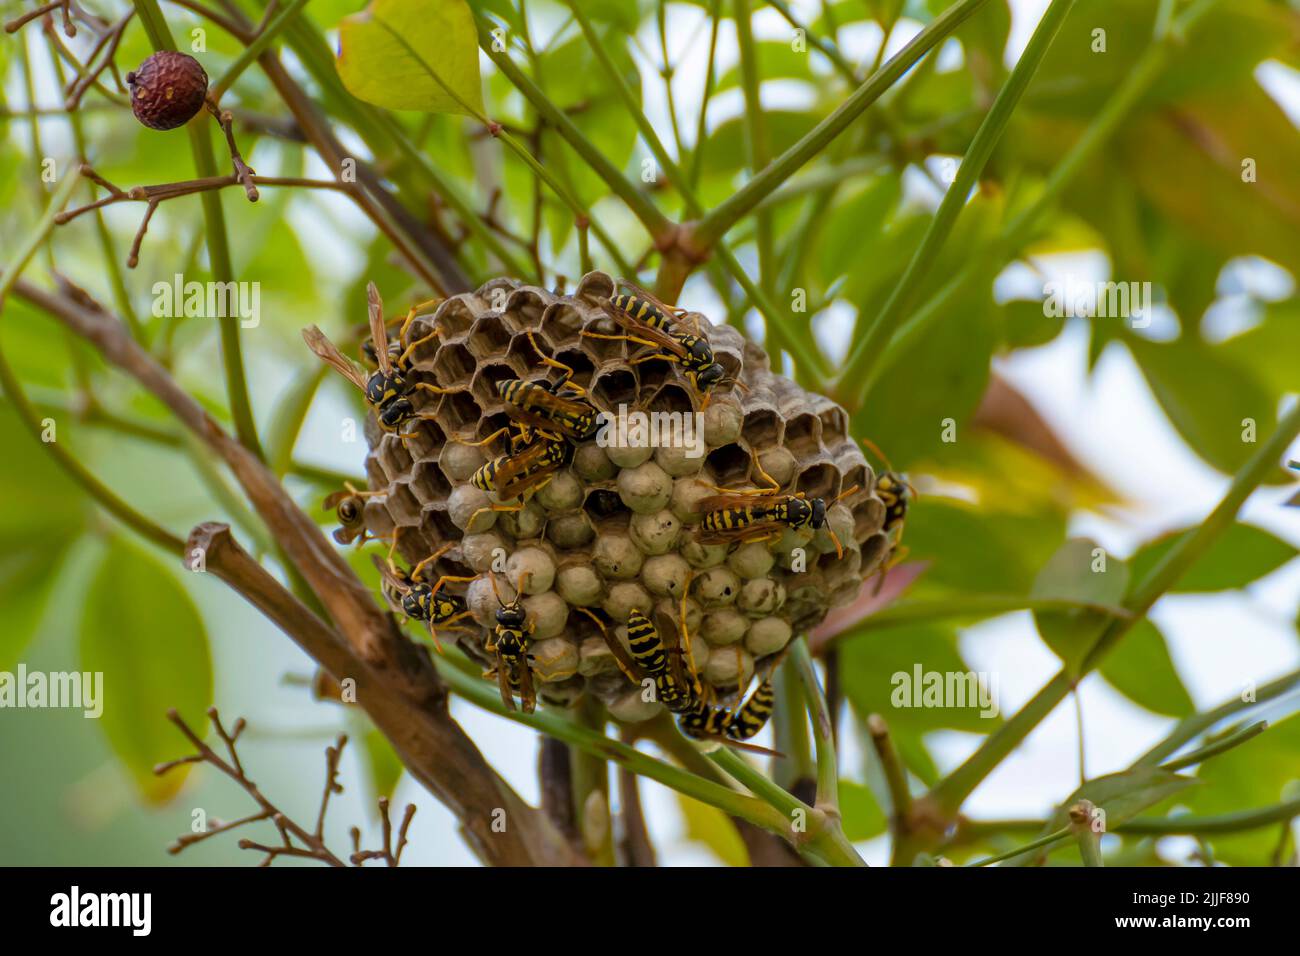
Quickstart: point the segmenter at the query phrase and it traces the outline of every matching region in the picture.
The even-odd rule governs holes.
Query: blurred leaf
[[[870,839],[885,832],[887,821],[870,789],[864,785],[847,780],[841,779],[839,783],[839,797],[844,833],[849,840],[855,842]]]
[[[1278,394],[1296,390],[1300,381],[1297,371],[1295,356],[1300,355],[1300,299],[1292,299],[1285,302],[1270,304],[1265,307],[1262,321],[1252,328],[1222,343],[1219,347],[1221,354],[1241,367],[1249,369],[1273,391]]]
[[[910,559],[931,561],[922,583],[929,585],[939,584],[961,592],[1007,594],[1027,594],[1038,570],[1057,548],[1064,536],[1065,524],[1063,516],[1048,512],[1025,515],[1007,513],[933,496],[924,496],[910,507],[905,530],[905,540]]]
[[[722,811],[675,792],[676,799],[684,819],[687,839],[705,846],[727,865],[735,867],[745,867],[749,865],[748,851],[732,823]]]
[[[82,671],[103,673],[105,703],[101,723],[110,745],[149,802],[162,803],[175,796],[191,768],[183,765],[160,777],[153,774],[155,764],[187,753],[189,745],[165,715],[174,707],[200,736],[206,727],[205,711],[212,703],[213,685],[212,666],[205,627],[196,607],[171,570],[150,555],[114,537],[86,594],[81,626],[80,649]]]
[[[369,773],[369,778],[376,797],[392,797],[405,769],[387,738],[379,731],[372,727],[365,732],[362,738],[363,749]]]
[[[1276,398],[1253,376],[1230,360],[1220,350],[1185,336],[1174,342],[1156,343],[1134,337],[1126,339],[1128,346],[1171,423],[1195,453],[1222,472],[1234,473],[1247,461],[1258,447],[1257,443],[1242,441],[1247,418],[1255,423],[1256,442],[1268,437],[1276,423]]]
[[[875,178],[851,195],[841,195],[829,213],[819,241],[821,249],[816,259],[823,282],[828,286],[840,277],[863,267],[861,251],[863,242],[876,239],[883,231],[901,196],[902,186],[900,177],[889,175]],[[900,260],[897,265],[900,269],[904,262]]]
[[[1265,732],[1222,754],[1207,760],[1198,767],[1197,777],[1205,784],[1187,797],[1186,804],[1193,813],[1208,815],[1264,808],[1286,797],[1283,790],[1289,783],[1300,779],[1300,714],[1294,714],[1271,725]],[[1209,837],[1217,858],[1232,865],[1268,865],[1270,853],[1278,840],[1277,826]]]
[[[1138,621],[1101,663],[1098,669],[1108,683],[1135,703],[1155,713],[1180,718],[1192,714],[1196,708],[1172,661],[1164,636],[1154,624],[1145,618]]]
[[[1045,344],[1056,338],[1064,326],[1064,317],[1046,316],[1042,300],[1014,300],[1001,305],[995,312],[1001,324],[1003,343],[1007,349],[1030,348]]]
[[[350,92],[364,101],[392,109],[407,109],[441,113],[483,113],[477,35],[472,13],[464,0],[373,0],[365,10],[339,22],[340,51],[336,62],[339,76]]]
[[[795,51],[791,42],[783,40],[766,40],[755,42],[758,65],[758,74],[761,81],[776,80],[799,80],[812,83],[818,81],[812,72],[811,59],[807,51],[801,52]],[[715,95],[742,85],[742,67],[738,63],[721,74],[715,86]]]
[[[1296,556],[1297,549],[1269,532],[1253,526],[1238,523],[1229,527],[1171,589],[1175,592],[1209,592],[1239,589],[1272,572]],[[1191,529],[1164,536],[1142,547],[1129,561],[1134,583],[1143,580],[1178,540]]]
[[[978,690],[965,677],[972,675],[958,649],[955,629],[938,625],[917,624],[841,639],[840,671],[844,693],[861,718],[876,712],[885,718],[893,733],[947,728],[987,734],[1000,725],[1000,716],[982,717]]]
[[[4,610],[4,624],[0,632],[0,671],[10,671],[32,638],[43,615],[51,588],[58,575],[66,546],[66,539],[47,537],[21,542],[0,541],[0,605]]]
[[[1104,825],[1107,832],[1112,832],[1126,820],[1197,783],[1196,778],[1177,775],[1156,767],[1142,767],[1091,779],[1083,784],[1061,803],[1043,830],[1044,835],[1060,829],[1069,822],[1068,809],[1081,800],[1088,800],[1104,811]],[[1009,861],[1009,865],[1029,865],[1044,858],[1048,851],[1044,849],[1020,855]]]
[[[1091,539],[1079,538],[1066,541],[1041,570],[1030,593],[1033,598],[1062,599],[1108,605],[1119,605],[1128,589],[1129,570],[1124,562],[1104,553],[1096,557],[1093,552],[1102,550]],[[1034,612],[1034,618],[1040,637],[1073,671],[1111,618],[1105,612],[1086,609],[1066,611]]]

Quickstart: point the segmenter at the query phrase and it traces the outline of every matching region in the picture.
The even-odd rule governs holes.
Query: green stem
[[[455,693],[478,707],[539,731],[612,763],[772,832],[790,838],[787,821],[763,802],[654,758],[630,746],[596,733],[576,722],[543,710],[528,714],[507,709],[492,686],[443,657],[436,660],[439,673]]]
[[[1022,610],[1041,611],[1061,611],[1090,610],[1120,618],[1132,617],[1131,613],[1123,607],[1069,599],[1041,599],[1015,595],[976,594],[934,599],[900,601],[872,614],[850,632],[834,640],[841,640],[846,636],[867,631],[931,621],[958,618],[983,618]]]
[[[263,456],[250,403],[240,341],[239,316],[224,316],[219,319],[223,361],[231,416],[240,442],[261,460]],[[205,223],[205,234],[214,281],[227,283],[235,281],[219,190],[208,190],[200,194]],[[138,15],[155,49],[175,51],[176,45],[156,0],[134,0]],[[204,122],[192,122],[186,125],[197,176],[203,178],[217,176],[208,125]]]
[[[609,804],[609,771],[605,759],[571,745],[571,775],[574,818],[577,822],[587,855],[600,866],[613,866],[615,861],[611,818]],[[595,736],[605,738],[605,714],[603,706],[588,694],[577,707],[573,718]]]
[[[864,336],[859,339],[846,361],[843,381],[851,383],[860,406],[865,393],[860,387],[866,380],[926,279],[937,263],[939,252],[946,241],[1024,93],[1074,4],[1074,0],[1054,0],[1040,20],[1026,48],[977,131],[937,211],[903,275]]]
[[[1193,766],[1236,747],[1264,732],[1268,726],[1267,721],[1259,721],[1200,748],[1192,751],[1177,759],[1161,765],[1161,769],[1173,772]]]
[[[493,39],[484,26],[480,25],[480,46],[502,73],[529,102],[542,118],[560,134],[598,177],[618,196],[642,224],[653,239],[660,240],[672,233],[673,225],[645,194],[634,186],[581,131],[566,114],[552,103],[532,80],[520,70],[506,52],[493,49]]]
[[[1289,821],[1300,816],[1300,798],[1257,809],[1203,816],[1184,814],[1167,817],[1138,817],[1125,821],[1114,828],[1114,832],[1137,836],[1193,835],[1222,834],[1262,828]],[[1043,821],[1031,819],[1014,820],[990,820],[962,821],[960,837],[961,842],[971,842],[1000,834],[1013,833],[1039,833],[1044,827]],[[1007,856],[1016,855],[1031,848],[1020,848]]]
[[[236,60],[209,90],[209,95],[214,103],[219,103],[222,96],[233,84],[243,71],[265,52],[283,29],[289,25],[309,0],[294,0],[291,4],[275,16],[258,34],[253,42],[249,44]]]
[[[767,166],[771,158],[766,120],[761,101],[758,56],[752,32],[752,13],[748,0],[732,0],[739,52],[742,84],[745,106],[745,140],[748,164],[751,174],[755,175]],[[771,210],[756,210],[756,245],[758,256],[760,285],[765,289],[770,288],[775,276],[772,218]]]
[[[771,774],[781,787],[792,793],[801,792],[797,786],[805,780],[811,785],[816,779],[816,765],[804,710],[802,690],[795,673],[793,663],[789,662],[777,671],[773,678],[779,704],[772,718],[774,748],[783,756],[771,760]]]
[[[1063,669],[1005,724],[986,739],[970,757],[932,790],[929,796],[942,814],[954,814],[968,795],[1068,695],[1080,678],[1098,665],[1136,621],[1144,617],[1157,598],[1177,582],[1231,524],[1244,501],[1284,456],[1288,447],[1300,432],[1300,403],[1280,421],[1277,429],[1235,476],[1224,498],[1201,525],[1181,538],[1136,587],[1124,604],[1133,616],[1127,620],[1113,619],[1081,662],[1074,675]]]
[[[831,715],[805,638],[800,636],[793,646],[791,658],[803,687],[804,701],[812,728],[817,762],[817,791],[816,806],[824,811],[839,815],[837,754],[834,741]]]
[[[807,162],[815,157],[882,95],[922,57],[945,39],[982,7],[986,0],[960,0],[927,26],[882,67],[870,77],[831,114],[751,179],[739,190],[707,214],[696,227],[694,238],[702,246],[707,248],[724,235],[731,227]]]
[[[1071,828],[1068,826],[1015,849],[998,855],[986,858],[967,864],[970,867],[981,867],[1006,860],[1016,856],[1059,843],[1071,836]]]
[[[718,34],[721,17],[721,0],[710,0],[710,15],[711,23],[709,47],[700,107],[697,119],[696,133],[690,160],[688,179],[691,190],[697,189],[703,164],[703,158],[707,141],[707,114],[716,81],[715,68]]]
[[[26,395],[21,383],[0,347],[0,385],[15,407],[24,425],[36,441],[42,444],[75,482],[121,522],[161,548],[177,555],[184,554],[185,543],[138,512],[108,488],[84,466],[79,458],[66,450],[58,441],[46,441],[38,412]],[[0,315],[15,282],[54,227],[55,216],[63,209],[80,181],[79,170],[73,170],[55,192],[37,228],[20,245],[0,276]]]
[[[1144,754],[1135,762],[1134,766],[1149,766],[1158,764],[1201,733],[1207,731],[1223,720],[1241,711],[1279,697],[1300,685],[1300,670],[1296,670],[1256,689],[1250,700],[1244,700],[1240,694],[1218,707],[1206,712],[1193,715],[1182,720],[1167,737]]]
[[[776,9],[787,22],[797,30],[802,30],[806,40],[810,43],[851,83],[856,83],[858,79],[857,73],[852,63],[848,61],[834,44],[824,39],[796,18],[790,6],[782,0],[766,0],[767,5]]]
[[[953,304],[971,283],[988,274],[1031,242],[1043,217],[1059,200],[1068,186],[1123,123],[1167,65],[1176,48],[1172,36],[1184,36],[1218,1],[1200,0],[1179,17],[1172,31],[1163,35],[1141,58],[1066,155],[1053,170],[1033,202],[1013,218],[995,238],[975,254],[964,267],[901,326],[882,358],[864,378],[860,394],[868,394],[897,356],[905,353],[932,325],[951,313]]]

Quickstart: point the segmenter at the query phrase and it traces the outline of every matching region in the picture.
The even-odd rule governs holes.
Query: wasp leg
[[[578,385],[573,381],[574,371],[571,367],[548,356],[542,351],[535,339],[532,330],[527,330],[526,335],[535,352],[545,365],[561,370],[565,374],[562,383],[562,387],[570,389],[578,395],[583,396],[587,394],[586,389]]]
[[[417,347],[432,339],[438,338],[438,332],[435,330],[427,335],[411,343],[406,347],[398,358],[396,364],[400,367],[404,368],[411,355]],[[406,329],[404,324],[403,329]]]
[[[412,388],[427,391],[439,395],[446,395],[455,393],[458,390],[445,388],[424,382],[413,383]]]
[[[462,583],[475,581],[478,577],[453,576],[443,575],[433,586],[431,594],[436,595],[444,584],[456,582]]]
[[[635,358],[628,361],[628,365],[637,365],[654,360],[660,360],[675,363],[680,363],[681,359],[677,356],[665,351],[659,350],[659,351]]]
[[[585,329],[580,332],[580,336],[612,341],[625,341],[660,349],[659,344],[649,340],[626,334],[618,335],[591,332]]]
[[[509,513],[516,513],[524,509],[524,504],[521,500],[519,503],[512,505],[502,505],[500,504],[487,506],[477,509],[471,516],[465,527],[472,527],[474,522],[479,514],[486,512]]]
[[[409,326],[413,320],[421,314],[422,310],[430,306],[436,305],[440,304],[443,300],[439,298],[434,298],[417,303],[410,308],[407,314],[403,319],[398,335],[399,342],[404,340]]]
[[[689,674],[693,693],[698,697],[702,695],[703,690],[695,665],[687,623],[687,600],[691,581],[693,577],[693,572],[689,572],[683,587],[679,618],[679,650],[684,656]]]
[[[527,433],[529,427],[513,423],[495,431],[486,437],[477,441],[471,442],[455,439],[457,443],[472,447],[480,447],[488,445],[504,435],[512,438],[512,446],[514,437],[510,435],[513,428],[521,429],[522,432]]]

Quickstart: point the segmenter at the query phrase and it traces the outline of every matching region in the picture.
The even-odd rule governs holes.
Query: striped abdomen
[[[672,332],[672,326],[667,316],[657,307],[651,303],[637,296],[624,293],[614,296],[611,300],[615,307],[637,320],[645,323],[665,332]]]
[[[762,682],[740,709],[727,722],[725,733],[728,738],[741,741],[750,739],[762,730],[773,711],[775,695],[771,679]]]
[[[761,519],[764,513],[762,508],[754,506],[748,506],[741,508],[728,508],[711,511],[706,513],[701,520],[701,526],[704,530],[713,532],[720,531],[726,531],[746,527]]]
[[[628,638],[631,652],[636,663],[647,676],[655,678],[658,686],[658,678],[667,673],[667,658],[662,641],[653,623],[639,610],[633,608],[628,617]]]

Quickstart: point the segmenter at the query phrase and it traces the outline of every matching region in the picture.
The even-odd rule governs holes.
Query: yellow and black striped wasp
[[[386,595],[398,605],[406,616],[426,624],[433,642],[439,654],[443,653],[436,629],[440,627],[449,630],[466,630],[455,626],[457,622],[466,619],[470,614],[464,599],[443,589],[447,583],[473,581],[473,577],[443,576],[431,584],[423,578],[425,568],[441,557],[452,546],[448,544],[418,563],[408,572],[402,570],[393,563],[391,556],[386,560],[372,554],[372,559],[381,575]]]
[[[759,467],[759,473],[772,486],[767,489],[717,489],[719,494],[703,498],[695,504],[695,512],[702,515],[697,534],[700,544],[767,541],[778,537],[787,529],[807,529],[815,531],[825,527],[835,546],[838,558],[844,557],[841,542],[827,522],[828,503],[822,498],[807,498],[803,492],[782,494],[778,483]],[[856,493],[860,489],[855,485],[832,500],[830,506]]]
[[[373,356],[378,367],[374,373],[367,375],[350,360],[313,324],[302,331],[303,339],[317,356],[362,390],[368,403],[375,411],[378,422],[383,429],[409,438],[400,431],[409,421],[432,417],[416,411],[410,397],[414,391],[422,389],[440,395],[448,391],[428,383],[413,381],[409,364],[411,355],[416,347],[436,336],[436,331],[396,351],[389,345],[381,298],[373,282],[368,285],[369,315]],[[411,321],[416,315],[418,309],[413,307],[404,321],[395,344],[400,346]]]
[[[885,464],[885,470],[877,474],[874,487],[875,492],[885,506],[885,515],[881,530],[892,536],[890,555],[881,565],[879,571],[880,576],[875,589],[877,594],[883,585],[884,575],[906,557],[908,549],[902,545],[903,532],[910,503],[917,495],[911,484],[902,474],[895,472],[885,455],[870,440],[863,438],[861,442]]]
[[[745,743],[762,729],[773,709],[774,696],[769,679],[734,712],[710,702],[699,679],[690,650],[684,592],[679,622],[674,622],[662,614],[657,625],[638,609],[633,609],[628,616],[628,636],[631,663],[619,643],[611,637],[601,619],[586,608],[579,608],[596,623],[624,673],[633,683],[652,682],[656,700],[675,716],[683,733],[695,739],[719,741],[733,747],[771,756],[782,756],[777,752]],[[673,647],[665,644],[660,631],[675,631],[677,640]]]
[[[584,441],[594,436],[599,426],[599,412],[586,398],[586,391],[573,380],[574,373],[572,368],[544,354],[529,330],[526,335],[545,366],[561,369],[564,375],[560,381],[530,381],[511,379],[498,382],[496,387],[511,416],[536,430],[564,437],[576,442]]]
[[[494,492],[502,499],[518,498],[515,504],[492,504],[476,510],[465,527],[470,527],[478,515],[486,511],[505,512],[517,512],[523,509],[526,500],[551,481],[557,473],[572,461],[573,445],[554,433],[535,431],[526,426],[517,426],[517,430],[511,434],[511,449],[509,453],[492,459],[480,467],[470,478],[471,484],[484,492]],[[500,435],[500,431],[484,440],[489,441]]]
[[[499,605],[496,615],[496,623],[484,648],[488,653],[496,655],[496,666],[484,672],[483,677],[497,680],[503,702],[510,711],[516,710],[514,697],[518,695],[523,713],[531,713],[535,710],[536,699],[532,681],[531,658],[528,652],[528,641],[536,625],[528,620],[522,601],[524,581],[522,576],[514,597],[509,603],[503,600],[495,575],[489,571],[489,577]]]
[[[665,305],[649,293],[621,280],[633,292],[617,294],[601,303],[605,312],[625,333],[614,335],[583,330],[581,336],[614,341],[624,341],[651,347],[654,351],[630,360],[628,364],[635,365],[657,359],[679,364],[686,376],[703,398],[702,406],[707,406],[712,389],[722,384],[726,373],[722,365],[717,362],[711,346],[698,329],[692,333],[678,328],[677,321],[686,311]]]

